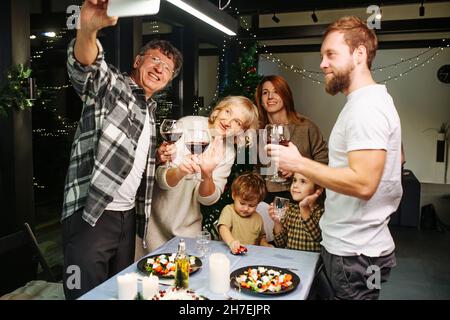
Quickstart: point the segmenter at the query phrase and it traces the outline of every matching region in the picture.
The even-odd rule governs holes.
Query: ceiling
[[[269,14],[278,13],[297,12],[317,10],[322,10],[345,9],[361,7],[367,7],[371,5],[376,4],[380,6],[395,5],[416,4],[420,6],[421,1],[419,0],[414,1],[406,0],[376,1],[372,0],[344,0],[340,1],[332,0],[277,0],[276,2],[273,0],[231,0],[229,5],[225,10],[231,12],[230,7],[237,8],[241,14]],[[227,2],[227,0],[209,0],[212,4],[224,6]],[[448,0],[433,0],[429,1],[424,1],[424,7],[429,3],[449,2]]]

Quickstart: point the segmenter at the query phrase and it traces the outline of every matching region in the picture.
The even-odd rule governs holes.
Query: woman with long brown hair
[[[277,75],[270,75],[264,77],[256,88],[255,99],[259,112],[259,122],[261,130],[268,124],[284,124],[288,126],[290,137],[290,141],[297,146],[302,155],[311,159],[327,164],[328,162],[328,152],[327,145],[317,125],[309,119],[296,111],[295,109],[292,91],[284,78]],[[266,184],[269,191],[265,201],[271,203],[276,195],[287,198],[291,198],[289,191],[289,185],[290,179],[288,183],[278,183],[267,181]],[[293,173],[285,173],[281,172],[282,176],[286,178],[291,177]]]

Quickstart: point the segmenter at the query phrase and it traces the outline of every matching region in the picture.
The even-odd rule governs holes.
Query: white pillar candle
[[[156,295],[159,289],[159,279],[157,276],[151,275],[142,279],[142,288],[143,298],[147,300],[151,299],[154,295]]]
[[[118,295],[118,299],[121,300],[134,300],[137,294],[137,276],[136,274],[128,273],[129,274],[119,275],[117,277]]]
[[[209,258],[209,288],[212,292],[221,294],[227,292],[230,288],[230,262],[226,255],[222,253],[212,253]]]

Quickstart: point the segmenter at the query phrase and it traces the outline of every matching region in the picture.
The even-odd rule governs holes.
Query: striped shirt
[[[324,211],[323,206],[316,205],[312,210],[310,218],[303,220],[300,213],[300,210],[297,204],[294,205],[291,203],[282,222],[283,226],[282,232],[274,235],[274,242],[277,247],[298,250],[320,252],[321,247],[320,243],[321,239],[321,231],[319,225],[319,221]]]
[[[151,198],[153,189],[155,165],[156,139],[155,116],[156,102],[151,99],[146,101],[143,89],[137,86],[131,78],[105,62],[103,48],[97,39],[98,55],[93,65],[84,66],[77,62],[74,56],[75,39],[69,44],[67,66],[69,77],[75,90],[81,98],[83,105],[81,116],[74,138],[71,151],[71,156],[65,184],[62,220],[70,216],[76,211],[83,208],[82,218],[94,227],[108,203],[113,200],[113,195],[131,171],[136,154],[136,148],[141,134],[148,109],[150,126],[150,145],[144,173],[136,196],[137,232],[141,237],[145,234],[147,223],[151,208]]]

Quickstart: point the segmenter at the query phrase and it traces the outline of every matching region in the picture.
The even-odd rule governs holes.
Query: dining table
[[[252,245],[246,246],[248,250],[245,254],[235,255],[231,253],[228,246],[223,241],[210,241],[207,255],[199,258],[201,262],[201,267],[189,276],[189,289],[193,290],[197,295],[201,295],[210,300],[306,300],[312,285],[319,259],[319,253]],[[219,294],[211,291],[209,281],[209,256],[214,253],[222,253],[229,259],[230,273],[237,269],[249,267],[268,266],[274,269],[281,268],[297,275],[300,281],[291,290],[275,293],[265,294],[231,285],[229,290],[225,293]],[[138,260],[117,274],[81,296],[78,300],[111,300],[118,299],[118,293],[117,276],[127,274],[136,274],[138,278],[138,292],[142,292],[142,286],[139,280],[148,275],[137,268]],[[176,253],[178,244],[181,238],[176,236],[146,256],[152,256],[164,253]],[[188,255],[197,256],[196,242],[194,238],[184,238],[186,245],[186,251]],[[167,290],[172,285],[173,281],[159,277],[159,290]]]

